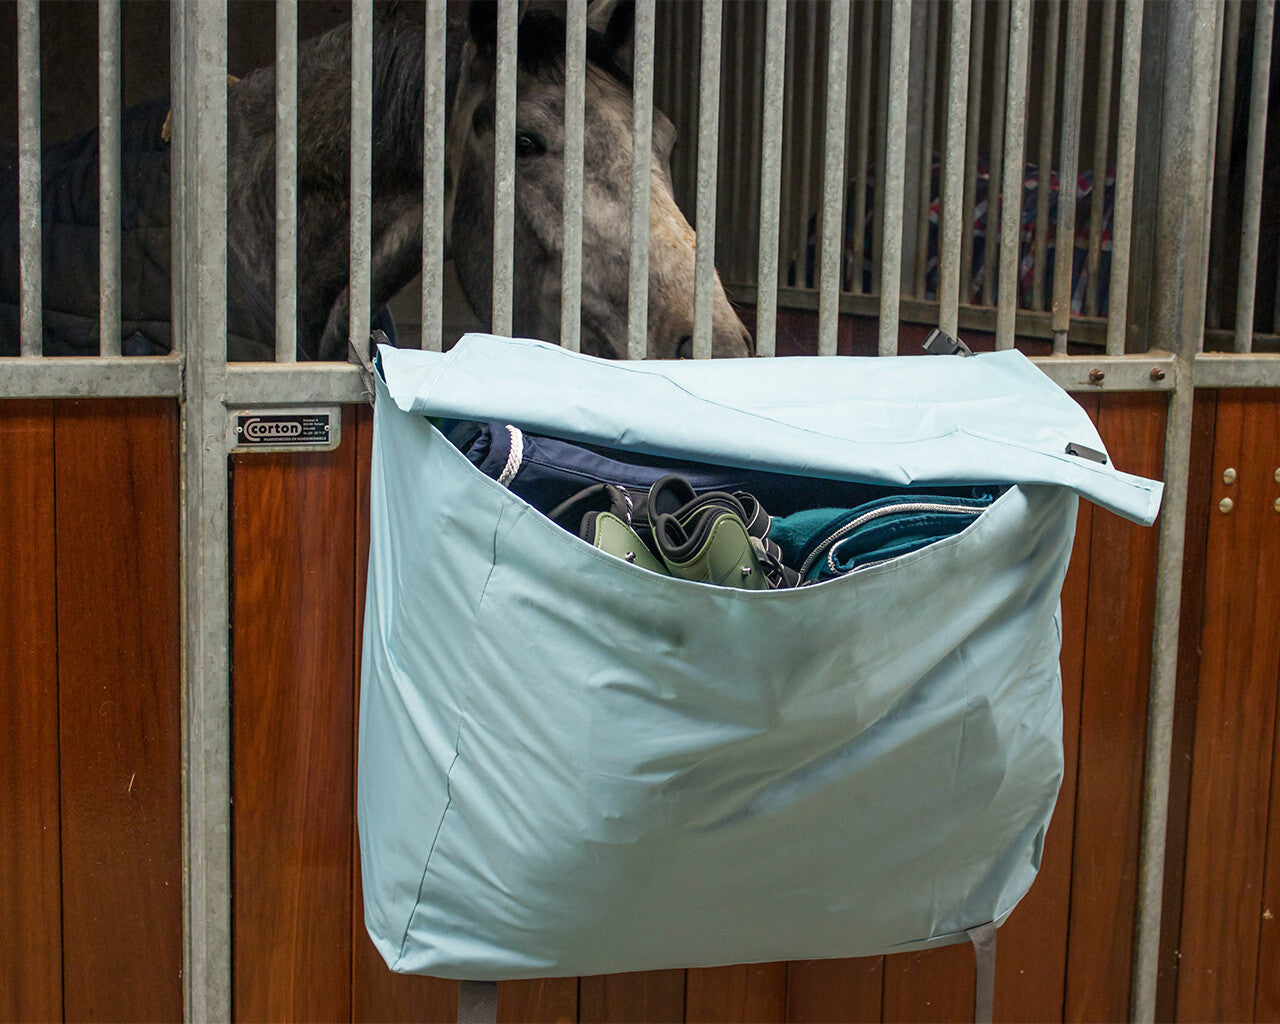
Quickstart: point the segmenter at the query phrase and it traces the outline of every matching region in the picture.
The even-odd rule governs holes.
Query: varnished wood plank
[[[579,1020],[584,1024],[614,1024],[619,1021],[635,1024],[665,1024],[684,1021],[686,972],[682,970],[664,970],[583,977],[579,981]]]
[[[0,1020],[51,1021],[63,1019],[62,996],[58,715],[55,596],[54,402],[0,401],[0,597],[0,785],[0,920]]]
[[[1043,1022],[1062,1018],[1066,971],[1076,788],[1090,567],[1089,558],[1094,505],[1080,501],[1072,557],[1062,592],[1063,643],[1060,658],[1063,694],[1064,779],[1046,838],[1040,871],[1030,890],[999,932],[995,1002],[995,1020],[1015,1022]],[[1077,400],[1096,422],[1099,403],[1098,396],[1077,396]]]
[[[387,966],[370,939],[365,925],[357,833],[353,817],[352,827],[354,880],[352,890],[352,1020],[358,1022],[453,1022],[457,1016],[457,983],[441,979],[393,974]],[[365,587],[367,575],[369,532],[370,461],[372,441],[372,409],[366,405],[356,408],[352,419],[355,449],[355,581],[353,662],[358,704]],[[353,718],[352,750],[358,750],[358,723]],[[573,986],[576,1005],[576,981]],[[500,990],[500,1013],[502,1008],[502,995]]]
[[[1128,1016],[1137,890],[1137,869],[1153,619],[1157,529],[1140,527],[1102,509],[1094,509],[1091,536],[1089,589],[1078,768],[1065,1013],[1066,1020],[1122,1020]],[[1166,400],[1162,395],[1118,394],[1102,396],[1097,427],[1118,469],[1154,478],[1161,477]]]
[[[1181,924],[1192,756],[1194,741],[1196,698],[1204,617],[1207,536],[1211,513],[1213,455],[1217,401],[1217,390],[1202,390],[1195,397],[1193,409],[1192,442],[1185,541],[1177,685],[1172,734],[1170,789],[1164,882],[1155,1020],[1166,1021],[1175,1019],[1179,957],[1178,943]]]
[[[349,438],[333,453],[239,457],[233,473],[233,855],[235,890],[233,930],[234,1012],[238,1020],[338,1020],[351,1018],[351,950],[354,682],[353,678],[355,446]],[[351,414],[346,414],[343,433],[350,434]]]
[[[1278,716],[1273,741],[1272,765],[1266,846],[1266,860],[1262,893],[1256,977],[1257,981],[1253,1020],[1261,1022],[1280,1021],[1280,716]],[[1275,546],[1277,526],[1272,526],[1269,543]],[[1273,491],[1275,501],[1280,501],[1280,485]]]
[[[685,1020],[691,1024],[733,1024],[737,1022],[782,1022],[785,1018],[787,972],[785,963],[763,963],[758,964],[692,969],[687,972]]]
[[[1214,506],[1228,497],[1234,504],[1230,512],[1211,513],[1206,563],[1204,624],[1198,688],[1181,935],[1177,1014],[1183,1020],[1247,1020],[1253,1016],[1258,964],[1268,816],[1276,723],[1276,688],[1280,665],[1280,593],[1274,583],[1280,570],[1280,519],[1275,510],[1275,470],[1280,464],[1280,405],[1272,392],[1238,391],[1219,393],[1211,497]],[[1238,471],[1235,484],[1224,483],[1222,474],[1228,467]]]
[[[885,958],[885,986],[883,1020],[887,1022],[969,1022],[973,1020],[974,998],[974,954],[971,944],[965,943],[922,951],[895,954]]]
[[[542,979],[500,982],[498,986],[497,1018],[500,1024],[571,1024],[578,1020],[578,992],[579,982],[577,978]]]
[[[881,1021],[884,957],[866,957],[862,958],[794,961],[788,964],[786,1020],[792,1024],[835,1024],[859,1024]]]
[[[175,1020],[182,1015],[182,869],[181,848],[178,417],[177,403],[167,400],[77,400],[58,402],[56,418],[57,608],[61,785],[64,1011],[71,1020]]]

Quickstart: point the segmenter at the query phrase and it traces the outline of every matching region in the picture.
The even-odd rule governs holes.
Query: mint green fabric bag
[[[487,980],[874,954],[963,941],[970,929],[1003,922],[1033,881],[1062,773],[1059,593],[1072,545],[1078,494],[1146,525],[1157,513],[1161,487],[1066,448],[1105,449],[1079,406],[1015,351],[967,358],[605,362],[532,341],[470,336],[447,355],[381,349],[376,405],[360,721],[358,809],[367,926],[377,948],[395,971]],[[747,593],[658,576],[591,548],[474,468],[427,418],[501,419],[528,431],[683,459],[898,486],[984,484],[1008,489],[963,532],[850,576],[795,590]]]

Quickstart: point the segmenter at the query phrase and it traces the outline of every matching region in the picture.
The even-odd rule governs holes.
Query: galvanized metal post
[[[176,4],[172,29],[183,37],[175,42],[174,138],[181,153],[180,176],[173,189],[174,221],[183,225],[176,262],[186,269],[174,280],[175,346],[185,353],[182,480],[183,766],[185,901],[185,1016],[191,1022],[231,1020],[231,976],[230,723],[228,485],[224,396],[226,385],[226,260],[227,166],[226,7],[220,3]]]
[[[372,178],[372,67],[373,33],[372,0],[353,0],[351,11],[351,126],[350,149],[350,206],[349,337],[362,361],[368,361],[371,314]]]
[[[445,0],[427,0],[425,22],[424,55],[423,235],[421,317],[421,348],[438,351],[442,348],[443,325],[443,267],[446,237],[444,200],[447,8]]]
[[[1176,385],[1169,403],[1164,459],[1165,486],[1159,540],[1152,664],[1149,699],[1135,950],[1132,974],[1131,1017],[1140,1024],[1154,1021],[1159,962],[1159,948],[1168,819],[1168,802],[1193,404],[1195,356],[1202,347],[1208,258],[1207,216],[1212,196],[1213,105],[1218,11],[1213,0],[1198,0],[1170,6],[1167,58],[1181,59],[1186,72],[1169,78],[1164,105],[1165,129],[1161,156],[1165,180],[1182,186],[1168,194],[1182,206],[1173,236],[1161,240],[1162,246],[1182,253],[1181,274],[1163,293],[1174,306],[1163,317],[1177,324]]]
[[[951,22],[949,56],[946,124],[939,239],[939,327],[954,337],[958,330],[963,222],[967,215],[962,206],[964,194],[963,162],[957,157],[964,151],[968,97],[971,0],[958,0],[950,9]]]
[[[566,11],[566,75],[564,117],[564,165],[562,271],[560,344],[570,351],[580,351],[582,259],[582,206],[583,202],[586,36],[586,0],[569,0]]]
[[[512,334],[513,316],[515,148],[516,127],[518,6],[516,0],[498,0],[494,138],[495,152],[494,216],[493,221],[492,330],[496,335]]]
[[[1135,160],[1143,13],[1143,0],[1126,0],[1122,39],[1121,77],[1118,116],[1115,197],[1113,212],[1112,260],[1109,281],[1109,314],[1106,346],[1108,356],[1123,355],[1126,346],[1129,282],[1130,250],[1135,179]]]
[[[893,0],[890,57],[890,91],[888,100],[884,190],[885,234],[882,257],[880,317],[878,353],[883,356],[897,354],[904,225],[904,163],[906,152],[907,88],[909,74],[911,19],[911,0]]]
[[[628,358],[643,359],[647,352],[648,328],[649,260],[654,64],[656,9],[655,0],[640,0],[636,7],[633,109],[633,145],[630,175],[630,250],[628,306]],[[699,217],[703,216],[702,175],[699,171]],[[698,258],[703,252],[702,225],[699,221]],[[714,239],[714,204],[712,204],[712,223],[708,229]],[[697,351],[697,328],[695,323],[694,347]]]
[[[722,0],[703,0],[699,90],[696,223],[694,324],[692,339],[692,353],[695,358],[709,358],[712,353],[712,303],[714,279],[715,225],[719,132]]]
[[[1011,17],[1008,40],[1009,63],[1005,109],[1008,123],[1003,135],[1005,172],[1000,203],[1001,224],[999,258],[999,281],[996,344],[997,349],[1014,348],[1018,299],[1018,261],[1020,250],[1023,174],[1031,11],[1030,0],[1011,0]],[[994,197],[992,193],[988,203],[988,225],[995,222]],[[990,227],[987,245],[992,248]],[[995,267],[989,263],[989,273],[994,273]]]
[[[121,354],[121,83],[120,0],[99,0],[99,353],[104,356]]]
[[[782,110],[784,95],[783,67],[785,58],[787,16],[785,0],[768,0],[763,99],[763,119],[761,157],[760,214],[756,339],[756,354],[770,357],[776,353],[776,328],[781,170]]]
[[[845,114],[850,15],[850,0],[832,0],[829,9],[828,52],[826,75],[826,109],[824,153],[823,196],[821,220],[821,237],[818,355],[836,355],[837,348],[843,229]]]
[[[19,90],[19,186],[20,308],[20,353],[24,356],[39,356],[42,350],[41,149],[39,8],[36,0],[19,0],[17,9]]]
[[[276,7],[276,131],[275,297],[276,362],[287,363],[296,361],[297,343],[297,173],[298,135],[297,83],[298,9],[296,0],[278,0]]]

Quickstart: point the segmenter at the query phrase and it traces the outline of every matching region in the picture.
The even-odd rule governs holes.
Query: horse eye
[[[541,154],[545,152],[545,145],[535,136],[529,133],[519,133],[515,141],[517,157],[527,157]]]

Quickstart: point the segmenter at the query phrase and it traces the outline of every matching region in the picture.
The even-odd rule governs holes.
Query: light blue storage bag
[[[1162,487],[1066,449],[1105,449],[1081,408],[1018,353],[923,359],[810,358],[663,363],[605,362],[537,342],[471,335],[446,355],[382,348],[376,404],[360,720],[358,808],[367,929],[393,970],[483,980],[874,954],[963,941],[970,929],[1002,922],[1033,882],[1062,773],[1059,594],[1072,544],[1078,494],[1144,525],[1154,521]],[[766,592],[730,590],[658,576],[588,546],[471,466],[426,417],[507,421],[527,431],[682,459],[897,486],[991,484],[1009,488],[964,532],[887,563],[812,587]]]

